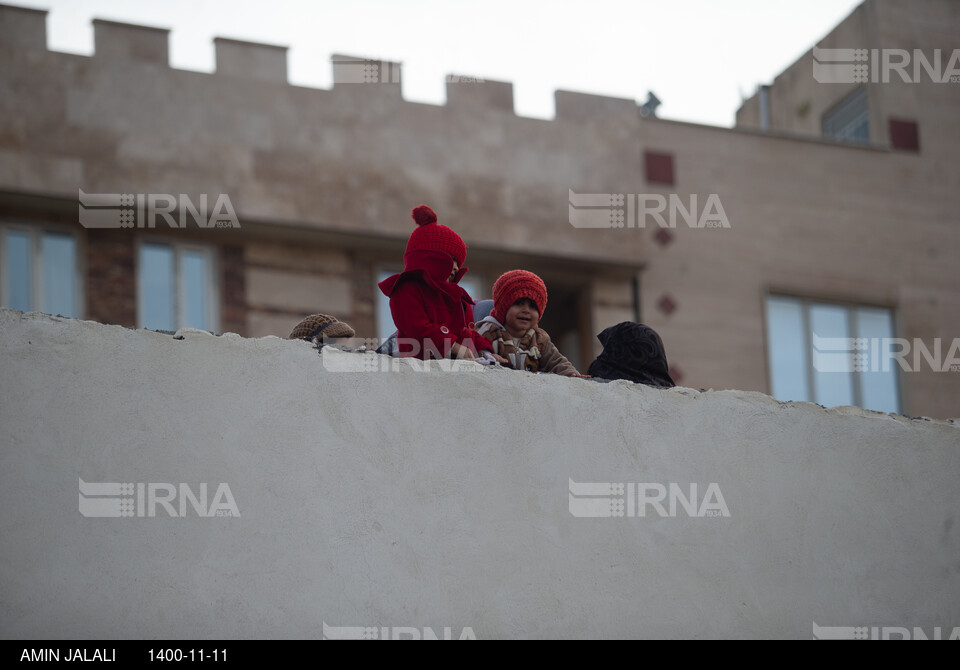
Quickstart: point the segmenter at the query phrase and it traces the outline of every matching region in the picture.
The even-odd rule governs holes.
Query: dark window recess
[[[890,142],[893,148],[906,151],[919,152],[919,140],[918,125],[915,121],[900,120],[890,118],[889,123]]]
[[[850,142],[869,143],[870,139],[870,134],[867,93],[865,88],[859,88],[823,115],[822,127],[824,137],[838,141]]]
[[[651,152],[644,152],[644,156],[645,176],[648,183],[657,183],[671,185],[675,184],[674,177],[673,157],[672,154],[667,154]]]

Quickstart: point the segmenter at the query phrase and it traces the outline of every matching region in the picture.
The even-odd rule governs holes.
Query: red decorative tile
[[[666,315],[672,314],[678,307],[677,303],[673,300],[669,294],[664,294],[657,303],[657,307]]]
[[[893,148],[906,151],[919,152],[919,137],[918,124],[913,121],[894,119],[892,117],[889,121],[890,141]]]
[[[654,235],[654,239],[661,245],[659,246],[665,247],[671,243],[674,239],[674,235],[668,229],[664,228],[659,228]]]
[[[671,154],[652,152],[644,152],[644,162],[646,181],[649,183],[657,183],[670,185],[674,185],[674,176],[673,155]]]

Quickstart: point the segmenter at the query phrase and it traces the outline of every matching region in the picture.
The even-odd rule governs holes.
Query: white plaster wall
[[[319,638],[327,626],[381,626],[473,632],[477,638],[540,637],[811,637],[814,626],[894,626],[950,629],[960,625],[960,427],[948,422],[911,420],[848,408],[826,410],[808,403],[782,404],[757,393],[658,390],[624,382],[608,384],[499,370],[421,371],[405,362],[392,371],[371,371],[363,355],[332,352],[323,360],[307,342],[186,332],[183,337],[3,310],[0,321],[0,638]],[[89,482],[228,482],[242,516],[229,518],[86,518],[77,511],[79,478]],[[730,517],[575,518],[567,507],[569,481],[719,484]]]

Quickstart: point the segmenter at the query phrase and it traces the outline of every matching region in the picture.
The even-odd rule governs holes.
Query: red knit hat
[[[417,225],[410,237],[406,248],[406,252],[419,249],[438,251],[446,253],[453,257],[459,266],[463,266],[466,256],[466,245],[457,233],[448,227],[437,223],[437,215],[428,205],[419,205],[412,210],[411,215]]]
[[[525,298],[533,300],[542,318],[547,302],[547,289],[540,277],[531,272],[523,270],[514,270],[503,274],[496,281],[493,287],[494,308],[490,314],[502,322],[508,309],[518,300]]]

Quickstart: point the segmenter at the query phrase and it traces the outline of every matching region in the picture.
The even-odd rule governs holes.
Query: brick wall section
[[[351,259],[353,268],[351,273],[353,300],[353,313],[348,320],[344,317],[356,331],[358,337],[375,337],[377,332],[376,327],[376,306],[380,293],[375,284],[375,273],[374,264],[370,261],[358,259],[351,253]]]
[[[224,245],[220,250],[221,286],[221,332],[234,332],[245,336],[247,332],[247,311],[244,266],[244,250],[242,245]]]
[[[87,307],[86,318],[103,323],[133,327],[137,326],[135,254],[135,237],[130,235],[117,235],[115,230],[88,230],[87,234],[86,289]]]

